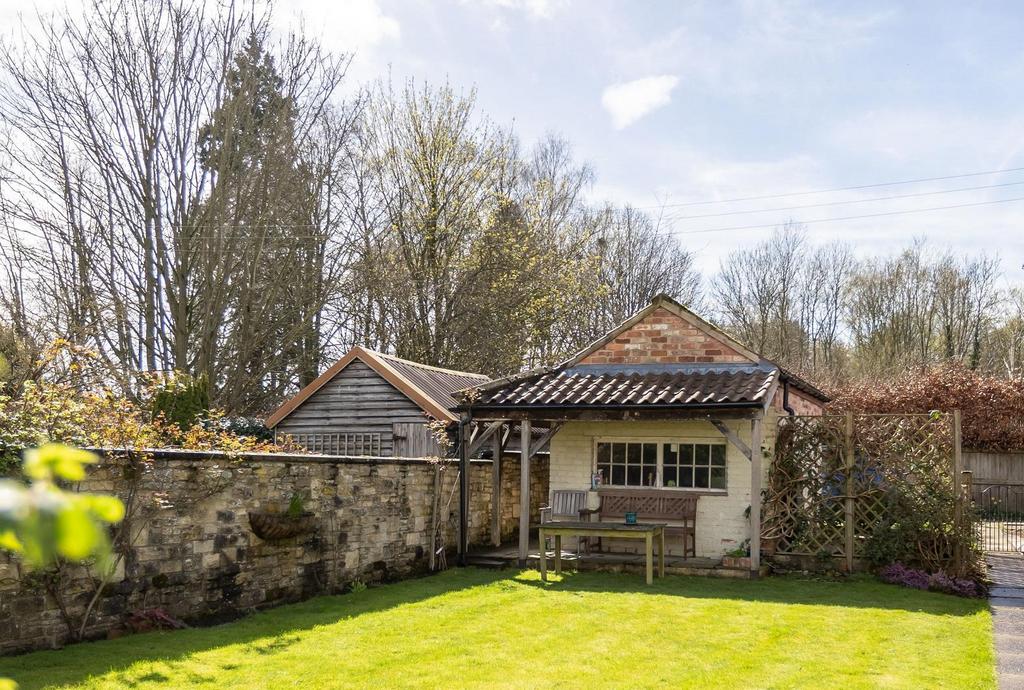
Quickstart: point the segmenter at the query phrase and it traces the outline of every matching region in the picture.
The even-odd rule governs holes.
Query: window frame
[[[633,444],[654,443],[656,448],[656,477],[654,486],[612,484],[610,476],[606,477],[600,488],[613,488],[618,490],[659,491],[668,491],[713,496],[727,496],[729,491],[729,442],[721,437],[701,436],[596,436],[592,438],[591,461],[591,473],[596,473],[598,466],[598,443],[616,443]],[[725,488],[720,489],[699,487],[664,486],[664,446],[667,442],[679,445],[717,445],[725,447]]]

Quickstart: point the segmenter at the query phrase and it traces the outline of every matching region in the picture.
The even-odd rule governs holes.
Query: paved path
[[[993,616],[995,647],[997,658],[997,671],[1000,690],[1024,690],[1024,557],[989,554],[987,558],[989,565],[989,575],[993,582],[990,598],[990,604]]]

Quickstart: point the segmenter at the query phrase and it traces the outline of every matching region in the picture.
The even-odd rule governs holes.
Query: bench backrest
[[[698,496],[684,494],[679,492],[659,490],[611,489],[601,489],[599,493],[601,498],[600,518],[624,518],[625,512],[636,512],[639,520],[682,520],[691,521],[695,519]]]
[[[579,490],[553,490],[551,504],[552,511],[552,515],[556,517],[563,517],[570,516],[578,520],[580,516],[580,511],[586,507],[586,492]]]

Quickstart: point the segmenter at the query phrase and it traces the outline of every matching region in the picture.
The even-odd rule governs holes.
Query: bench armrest
[[[540,523],[543,524],[549,522],[551,517],[552,512],[552,508],[549,504],[548,506],[542,506],[540,509]]]

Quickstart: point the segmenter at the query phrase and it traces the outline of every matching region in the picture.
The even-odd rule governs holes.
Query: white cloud
[[[568,0],[486,0],[474,2],[463,0],[463,4],[481,4],[513,11],[523,11],[530,19],[550,19],[560,10],[568,5]]]
[[[386,41],[399,39],[401,34],[400,24],[395,18],[384,13],[377,0],[346,0],[342,2],[324,2],[320,0],[293,0],[277,8],[278,21],[284,23],[284,28],[294,28],[301,23],[306,31],[316,36],[327,47],[338,52],[359,52],[373,47]]]
[[[659,75],[646,77],[628,82],[613,84],[605,88],[602,94],[602,105],[611,116],[613,125],[617,129],[623,129],[648,114],[670,103],[672,92],[679,82],[678,77],[671,75]]]

